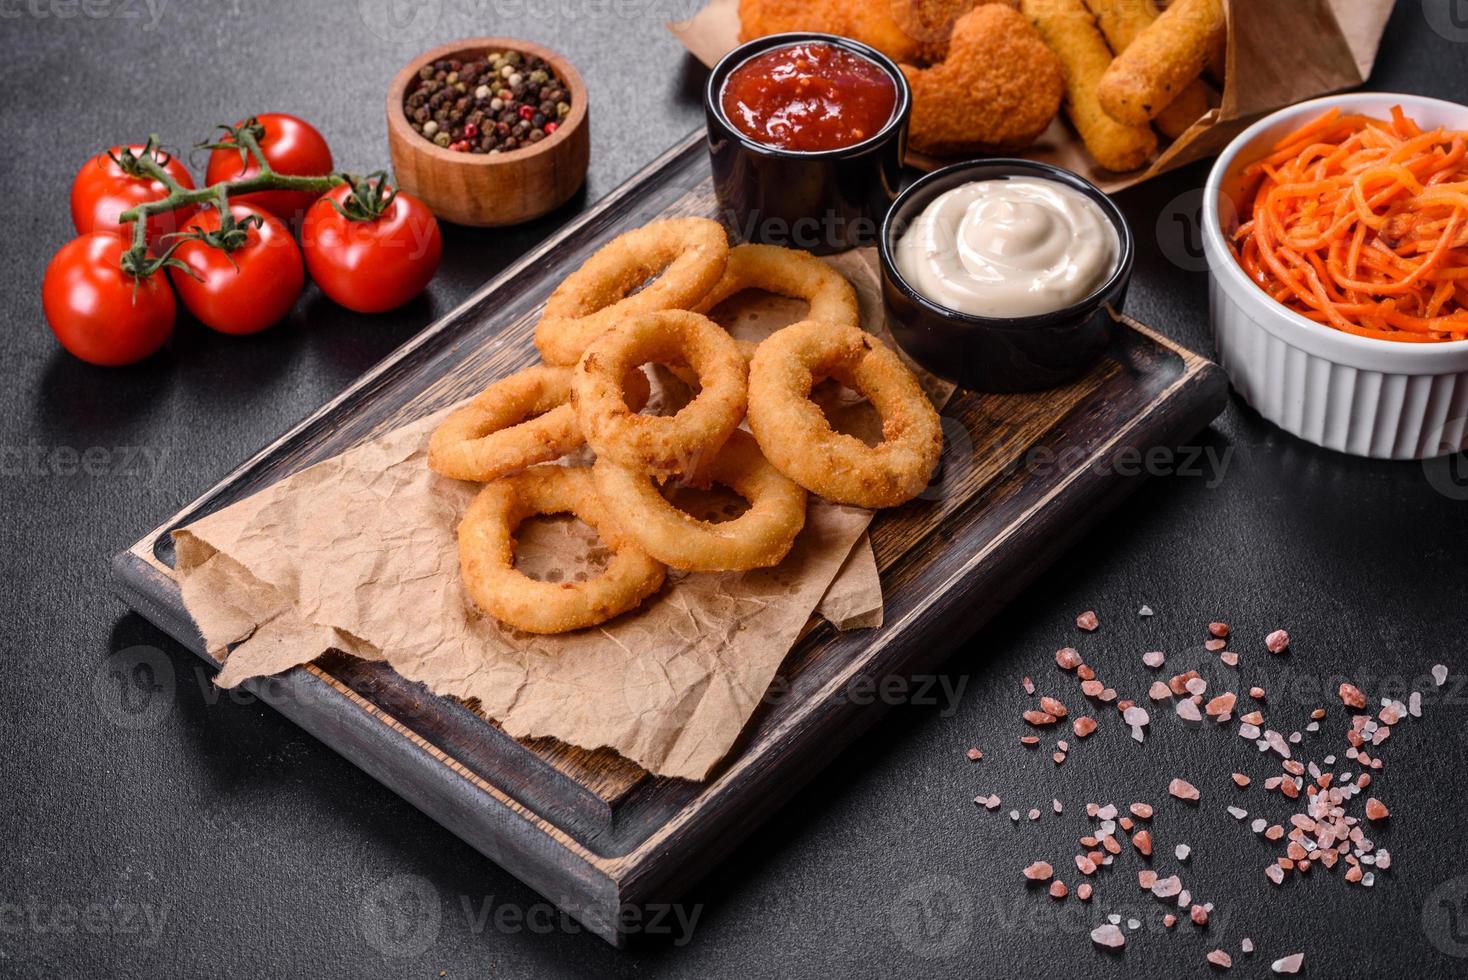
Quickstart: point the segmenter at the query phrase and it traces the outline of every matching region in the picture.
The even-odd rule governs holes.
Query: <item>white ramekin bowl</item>
[[[1302,103],[1269,115],[1239,135],[1218,158],[1205,188],[1203,216],[1203,243],[1209,268],[1211,315],[1219,359],[1239,394],[1266,419],[1310,443],[1354,455],[1390,459],[1421,459],[1464,450],[1468,440],[1468,340],[1435,344],[1412,344],[1358,337],[1314,322],[1277,303],[1248,278],[1225,243],[1224,232],[1236,226],[1238,175],[1279,139],[1332,107],[1386,119],[1395,105],[1425,128],[1440,126],[1468,131],[1468,107],[1421,96],[1352,92]]]

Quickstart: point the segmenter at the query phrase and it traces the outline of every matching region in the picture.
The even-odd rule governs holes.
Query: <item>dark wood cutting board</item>
[[[777,697],[766,698],[722,767],[705,783],[654,777],[609,750],[587,752],[548,739],[514,740],[468,706],[435,696],[386,667],[335,654],[251,686],[282,712],[611,942],[621,942],[621,909],[670,902],[882,713],[876,699],[847,696],[858,684],[930,668],[992,615],[1138,483],[1107,464],[1125,450],[1174,445],[1202,429],[1226,404],[1226,384],[1218,367],[1125,317],[1110,355],[1083,379],[1062,390],[1032,395],[956,394],[942,412],[947,445],[940,479],[922,501],[879,514],[870,532],[887,602],[883,627],[842,633],[818,623],[800,640],[782,668]],[[203,657],[206,653],[173,577],[170,532],[303,468],[478,391],[488,382],[537,360],[530,337],[538,308],[554,285],[610,237],[664,215],[716,213],[701,134],[694,134],[384,361],[347,390],[113,560],[114,584],[123,600]]]

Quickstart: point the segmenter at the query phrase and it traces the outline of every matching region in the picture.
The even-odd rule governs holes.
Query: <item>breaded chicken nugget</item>
[[[1141,125],[1155,118],[1187,86],[1201,75],[1226,26],[1222,0],[1176,0],[1173,4],[1117,56],[1098,84],[1097,96],[1102,108],[1113,118],[1123,123]]]
[[[1112,53],[1089,11],[1080,0],[1022,0],[1021,8],[1060,59],[1064,67],[1067,112],[1093,158],[1104,168],[1121,172],[1137,169],[1146,163],[1157,150],[1157,136],[1149,125],[1136,126],[1119,123],[1104,112],[1097,99],[1096,86],[1112,61]]]
[[[946,60],[926,70],[902,65],[914,93],[909,139],[915,150],[940,155],[974,152],[1010,152],[1028,147],[1045,130],[1058,112],[1063,88],[1061,63],[1024,16],[1005,4],[984,4],[958,19],[953,31]]]
[[[1112,50],[1119,53],[1125,51],[1139,35],[1157,19],[1159,12],[1153,0],[1085,0],[1098,22]],[[1155,118],[1154,123],[1165,136],[1174,139],[1186,132],[1211,107],[1208,89],[1201,80],[1195,80],[1184,88]]]
[[[1018,0],[851,0],[847,3],[849,36],[875,47],[896,61],[918,65],[940,62],[947,56],[950,37],[958,20],[974,8],[986,3],[1005,3],[1015,7]]]
[[[798,31],[811,31],[844,35],[847,27],[846,11],[850,4],[837,0],[739,0],[740,29],[739,40],[743,42],[771,34]]]

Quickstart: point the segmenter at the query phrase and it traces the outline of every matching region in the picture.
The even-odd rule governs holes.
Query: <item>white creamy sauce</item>
[[[1116,269],[1120,245],[1115,229],[1096,202],[1066,185],[1043,179],[1018,178],[972,182],[943,193],[928,206],[898,242],[895,259],[898,270],[912,288],[936,304],[966,314],[996,318],[1020,317],[1053,312],[1083,299],[1104,283]]]

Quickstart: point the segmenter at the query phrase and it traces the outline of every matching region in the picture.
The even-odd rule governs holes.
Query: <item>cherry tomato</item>
[[[231,203],[231,212],[237,235],[243,235],[244,243],[229,252],[197,239],[183,239],[172,256],[191,268],[195,275],[170,266],[169,274],[185,307],[205,325],[223,333],[241,335],[261,331],[286,317],[304,287],[305,276],[302,256],[289,229],[279,219],[255,206]],[[186,226],[185,231],[217,236],[221,228],[220,212],[208,207]],[[260,223],[246,226],[239,224],[253,217]]]
[[[133,174],[122,168],[114,157],[125,162],[148,152],[175,181],[187,189],[194,189],[192,178],[184,166],[176,157],[142,145],[113,146],[108,153],[101,153],[82,164],[71,186],[70,207],[75,230],[82,236],[96,231],[130,237],[133,226],[119,224],[117,220],[120,214],[138,205],[167,197],[168,189],[162,182],[146,174]],[[162,235],[175,231],[197,209],[189,207],[153,216],[148,222],[147,241],[152,247]]]
[[[324,293],[335,302],[357,312],[376,313],[401,306],[422,291],[435,274],[441,255],[442,241],[437,219],[421,201],[403,192],[396,195],[377,219],[354,221],[340,214],[332,204],[345,205],[352,189],[344,184],[323,195],[308,211],[302,228],[302,246],[308,271]]]
[[[114,234],[94,233],[80,236],[62,247],[49,262],[42,284],[43,309],[52,330],[65,349],[86,362],[107,366],[120,366],[140,361],[158,350],[171,335],[176,313],[175,298],[164,276],[156,273],[140,281],[123,271],[119,262],[130,245],[122,238]]]
[[[318,176],[329,174],[333,168],[332,154],[325,140],[314,127],[295,116],[281,113],[264,113],[254,117],[265,131],[259,141],[262,152],[273,171],[288,175]],[[231,198],[240,203],[247,203],[263,209],[289,223],[310,206],[320,193],[297,191],[262,191]],[[260,168],[248,153],[242,163],[240,150],[227,148],[212,150],[207,166],[205,183],[210,186],[226,181],[256,175]]]

